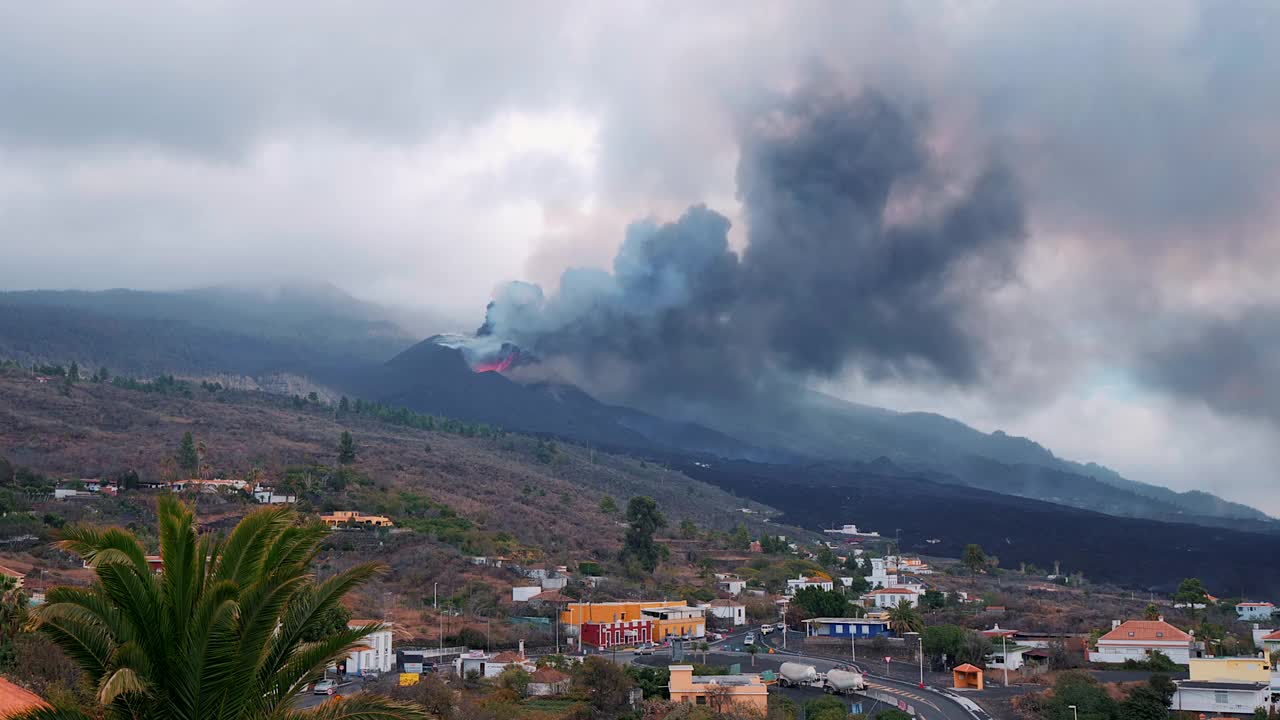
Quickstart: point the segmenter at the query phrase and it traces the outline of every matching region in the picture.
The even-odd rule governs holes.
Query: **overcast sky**
[[[703,202],[732,221],[731,242],[741,251],[750,233],[736,179],[742,131],[777,98],[804,86],[847,95],[876,90],[922,127],[943,195],[983,159],[999,158],[1020,186],[1027,230],[1012,273],[997,283],[971,282],[969,325],[985,339],[979,370],[964,378],[872,374],[856,362],[814,383],[852,400],[949,414],[982,428],[1032,436],[1065,457],[1102,462],[1136,479],[1215,492],[1280,514],[1280,137],[1280,5],[1266,2],[913,2],[578,3],[7,3],[0,11],[0,288],[166,288],[326,279],[370,301],[431,309],[473,329],[497,284],[520,277],[553,287],[568,266],[607,267],[633,219],[675,220],[688,206]]]

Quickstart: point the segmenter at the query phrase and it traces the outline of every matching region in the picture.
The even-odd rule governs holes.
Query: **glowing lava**
[[[516,358],[516,353],[512,353],[501,359],[478,364],[473,367],[473,371],[477,373],[490,372],[502,372],[508,369],[512,365]]]

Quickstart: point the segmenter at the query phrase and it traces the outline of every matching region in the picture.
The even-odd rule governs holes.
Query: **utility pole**
[[[433,582],[433,609],[438,610],[438,582]]]
[[[1008,669],[1007,665],[1008,661],[1007,650],[1007,634],[1002,633],[1002,650],[1003,654],[1002,661],[1004,685],[1007,689],[1008,685]]]
[[[786,613],[790,603],[782,605],[783,634],[783,646],[784,652],[787,648],[787,634],[788,626],[786,618]]]

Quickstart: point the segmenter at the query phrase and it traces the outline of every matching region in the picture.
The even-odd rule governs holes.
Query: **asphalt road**
[[[300,694],[294,704],[294,708],[303,709],[314,708],[333,696],[313,694],[310,690],[305,693]],[[347,696],[360,692],[362,688],[360,681],[340,683],[335,690],[336,694]]]
[[[780,631],[761,636],[757,628],[751,630],[760,649],[754,658],[741,650],[746,631],[735,633],[716,643],[712,643],[706,658],[708,664],[723,665],[740,663],[744,672],[772,669],[776,671],[782,662],[796,659],[812,665],[820,672],[826,672],[838,666],[849,664],[849,659],[797,652],[803,633],[793,631],[787,636],[789,650],[783,650]],[[921,689],[917,684],[894,679],[868,672],[867,666],[860,663],[870,688],[890,694],[915,707],[918,719],[929,720],[989,720],[989,716],[979,709],[971,712],[954,699],[933,689]],[[780,692],[800,702],[820,696],[823,691],[813,688],[774,688],[770,692]],[[656,655],[632,657],[631,661],[652,665],[671,665],[670,650],[664,650]],[[686,650],[685,662],[703,662],[703,653]],[[863,697],[863,712],[874,712],[875,701]]]

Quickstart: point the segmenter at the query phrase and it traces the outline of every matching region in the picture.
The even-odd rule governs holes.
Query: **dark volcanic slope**
[[[688,475],[785,511],[782,521],[815,530],[851,522],[891,537],[899,528],[904,549],[936,555],[958,557],[967,543],[978,543],[1007,567],[1026,561],[1045,567],[1059,560],[1065,572],[1082,571],[1090,579],[1155,590],[1172,589],[1183,577],[1196,576],[1220,594],[1263,596],[1280,594],[1280,576],[1266,570],[1280,561],[1280,536],[1117,517],[912,477],[840,471],[827,466],[789,467],[739,462],[713,463],[711,467],[676,461],[674,466]],[[924,542],[931,537],[942,541],[936,545]]]
[[[725,457],[761,457],[759,450],[718,432],[697,425],[674,423],[634,410],[605,405],[574,386],[558,384],[521,385],[495,372],[474,373],[458,350],[426,340],[412,347],[382,366],[369,369],[363,377],[353,380],[348,387],[363,398],[422,412],[499,425],[510,430],[557,436],[619,449],[664,448]]]

